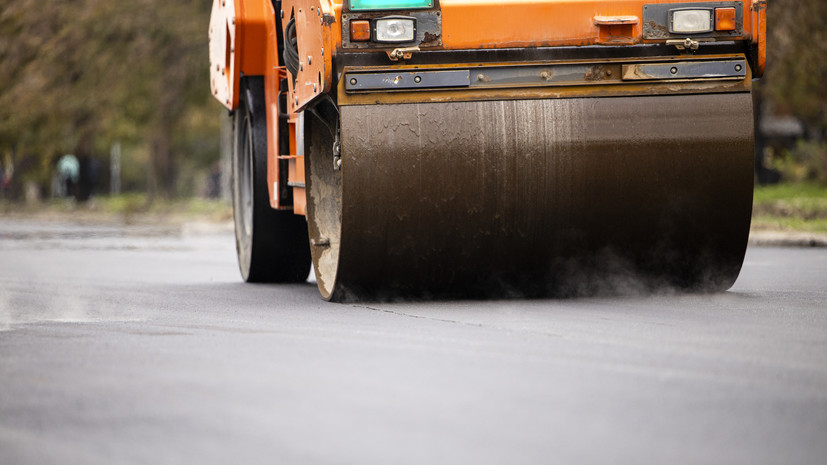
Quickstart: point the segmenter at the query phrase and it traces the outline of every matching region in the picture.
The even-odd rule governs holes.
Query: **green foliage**
[[[15,0],[0,7],[0,113],[0,154],[14,152],[15,175],[47,185],[54,159],[62,153],[74,153],[80,157],[108,159],[109,147],[118,140],[123,144],[125,157],[135,156],[141,164],[141,179],[126,180],[126,185],[138,182],[152,191],[167,195],[176,194],[176,182],[181,166],[202,170],[218,156],[218,123],[208,84],[207,32],[211,0],[131,0],[125,3],[106,0]]]
[[[827,61],[827,1],[771,0],[768,3],[768,56],[767,69],[762,87],[780,110],[790,113],[806,123],[810,127],[818,128],[822,132],[827,130]]]
[[[754,192],[753,221],[753,227],[757,229],[772,229],[820,232],[827,232],[827,187],[814,183],[783,183],[777,185],[757,187]]]
[[[144,193],[131,193],[114,196],[103,196],[96,198],[94,204],[85,206],[86,210],[105,214],[104,217],[108,217],[114,214],[120,214],[128,216],[141,214],[154,215],[172,215],[180,219],[197,219],[219,221],[225,221],[232,218],[232,208],[223,201],[199,198],[173,199],[157,199],[150,203],[150,198]]]
[[[87,202],[77,202],[72,199],[53,199],[44,201],[35,207],[19,202],[13,202],[0,198],[0,216],[36,218],[43,220],[89,223],[111,223],[142,224],[177,230],[183,224],[188,223],[219,222],[224,228],[232,222],[232,207],[224,201],[192,197],[176,198],[152,198],[146,193],[133,192],[114,196],[97,196]]]
[[[792,150],[785,150],[781,156],[776,156],[773,160],[773,167],[780,172],[783,178],[787,181],[799,183],[804,181],[817,182],[827,186],[827,143],[823,142],[813,142],[800,139]]]
[[[785,231],[793,231],[819,233],[827,233],[827,218],[804,219],[804,218],[759,214],[753,216],[752,225],[753,229],[760,230]]]
[[[754,201],[756,205],[762,205],[778,201],[789,202],[794,202],[800,205],[812,205],[821,209],[827,212],[827,188],[813,183],[782,183],[773,185],[756,187],[754,194]]]

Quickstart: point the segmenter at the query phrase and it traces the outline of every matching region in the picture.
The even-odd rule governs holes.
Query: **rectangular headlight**
[[[677,9],[670,11],[671,20],[670,25],[670,32],[679,34],[686,33],[688,34],[710,32],[713,30],[712,13],[712,9]]]
[[[349,10],[352,11],[379,10],[397,10],[412,9],[431,8],[433,5],[433,0],[349,0]]]
[[[375,32],[374,40],[377,42],[386,42],[395,43],[412,42],[415,38],[415,19],[406,17],[387,17],[375,20],[374,24]]]

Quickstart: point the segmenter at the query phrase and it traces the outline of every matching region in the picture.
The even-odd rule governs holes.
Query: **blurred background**
[[[205,211],[225,218],[228,214],[228,163],[221,155],[230,138],[225,109],[212,99],[209,89],[207,31],[212,0],[131,0],[125,3],[108,0],[13,0],[0,5],[0,211],[97,211],[104,215],[166,208]],[[756,199],[753,227],[827,232],[827,32],[827,1],[770,0],[768,5],[769,55],[766,75],[756,85]]]
[[[0,168],[3,174],[1,199],[7,209],[38,206],[61,209],[140,210],[179,199],[197,198],[218,199],[227,195],[220,182],[225,171],[220,162],[221,125],[227,113],[211,96],[209,87],[207,31],[212,0],[132,0],[123,3],[104,0],[14,0],[0,5]],[[54,200],[72,198],[72,203],[61,201],[54,205]]]

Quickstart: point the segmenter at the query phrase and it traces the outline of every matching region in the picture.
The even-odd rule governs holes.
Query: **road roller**
[[[209,29],[211,91],[232,119],[232,186],[236,244],[241,275],[246,282],[304,282],[313,268],[322,298],[331,301],[412,298],[511,296],[570,296],[620,290],[628,284],[694,291],[719,291],[729,289],[740,273],[749,233],[753,184],[753,139],[752,82],[764,72],[766,50],[766,1],[598,0],[214,0]]]

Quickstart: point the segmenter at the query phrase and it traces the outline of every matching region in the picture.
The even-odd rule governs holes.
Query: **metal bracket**
[[[654,80],[683,79],[743,79],[746,75],[747,65],[746,60],[740,59],[732,60],[709,60],[677,61],[654,63],[631,63],[622,65],[622,80],[627,81]]]
[[[665,44],[674,46],[680,51],[694,51],[698,50],[701,42],[711,42],[715,39],[698,39],[684,38],[686,39],[672,40],[667,40]]]
[[[405,60],[409,60],[412,56],[412,53],[420,51],[420,46],[415,46],[413,47],[409,47],[397,48],[390,52],[387,52],[388,56],[391,61],[397,61],[401,58]]]
[[[333,165],[335,171],[340,170],[342,165],[341,154],[341,146],[340,139],[338,131],[336,137],[333,144],[333,151],[334,159],[333,157],[334,167]]]
[[[386,90],[425,89],[456,87],[468,87],[470,83],[470,73],[468,69],[438,71],[438,70],[413,71],[405,69],[394,72],[350,73],[345,73],[345,89],[349,91]]]
[[[679,51],[691,50],[693,51],[698,49],[700,44],[699,42],[690,38],[679,40],[667,40],[666,43],[668,45],[674,45]]]

